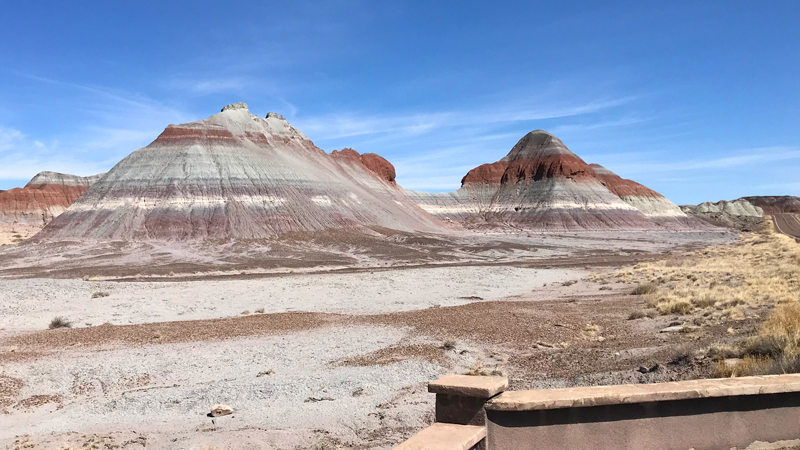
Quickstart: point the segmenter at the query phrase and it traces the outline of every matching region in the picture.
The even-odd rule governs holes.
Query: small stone
[[[212,417],[216,417],[228,415],[232,414],[234,412],[231,406],[220,404],[215,404],[211,409],[211,413]]]

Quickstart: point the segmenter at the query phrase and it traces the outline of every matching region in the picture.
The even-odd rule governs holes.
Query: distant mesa
[[[0,192],[0,223],[19,224],[43,226],[62,213],[94,183],[104,174],[85,177],[45,171],[40,173],[33,177],[25,187],[12,189]]]
[[[800,213],[800,197],[790,196],[748,196],[741,198],[762,209],[765,214],[790,213]]]
[[[682,210],[688,213],[697,214],[725,214],[738,217],[754,217],[759,218],[764,216],[764,210],[744,198],[733,201],[705,202],[695,206],[681,206]]]
[[[561,140],[544,130],[535,130],[523,137],[504,158],[497,162],[483,165],[469,171],[463,179],[461,189],[450,193],[434,194],[407,190],[408,195],[434,216],[463,222],[469,226],[484,226],[503,225],[538,230],[585,230],[679,228],[703,227],[703,224],[686,216],[678,207],[659,194],[637,183],[621,178],[599,165],[591,166],[567,148]]]
[[[396,186],[394,167],[381,157],[371,154],[360,155],[350,148],[328,155],[279,114],[270,113],[264,118],[255,117],[244,103],[235,103],[222,108],[221,112],[201,121],[169,126],[149,145],[132,153],[121,161],[67,210],[37,235],[38,239],[70,239],[74,238],[152,240],[227,239],[259,239],[275,237],[286,233],[338,229],[366,230],[376,226],[411,231],[433,231],[442,229],[443,223],[418,207]]]

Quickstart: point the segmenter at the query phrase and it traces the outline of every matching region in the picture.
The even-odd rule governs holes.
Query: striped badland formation
[[[405,190],[396,183],[394,166],[380,156],[347,148],[327,154],[278,114],[270,113],[263,119],[252,114],[243,102],[226,106],[221,112],[201,121],[167,127],[155,141],[122,160],[37,236],[41,239],[262,239],[295,232],[347,229],[369,232],[370,227],[384,227],[408,231],[444,231],[451,226],[503,225],[534,230],[582,230],[647,229],[693,225],[679,208],[657,193],[631,181],[620,178],[604,168],[587,164],[554,136],[540,129],[525,135],[502,160],[480,166],[466,173],[459,191],[435,194]]]
[[[630,205],[637,209],[660,226],[670,228],[703,227],[703,223],[688,215],[678,206],[659,193],[632,180],[624,179],[608,169],[596,163],[590,165],[602,183],[614,194]]]
[[[37,237],[43,239],[85,238],[106,239],[255,239],[275,237],[289,232],[334,229],[362,229],[373,225],[403,230],[439,230],[442,224],[408,199],[394,182],[394,168],[377,155],[361,155],[350,149],[328,155],[278,114],[270,113],[263,119],[253,115],[243,102],[226,106],[221,112],[201,121],[167,127],[154,142],[123,159],[64,213],[42,230]]]
[[[96,181],[103,175],[84,177],[53,172],[41,172],[35,176],[23,188],[16,188],[0,192],[0,223],[20,224],[42,226],[48,223],[55,217],[62,213]]]
[[[795,213],[800,213],[800,197],[792,196],[749,196],[738,200],[746,200],[753,205],[762,209],[764,214]]]
[[[427,211],[438,217],[476,225],[504,224],[537,230],[563,230],[646,229],[662,227],[692,227],[700,225],[686,216],[678,207],[659,194],[637,183],[619,177],[601,166],[588,164],[567,148],[560,139],[542,130],[536,130],[523,137],[504,158],[494,163],[482,165],[468,172],[462,180],[462,187],[455,192],[438,194],[408,191],[408,195]]]

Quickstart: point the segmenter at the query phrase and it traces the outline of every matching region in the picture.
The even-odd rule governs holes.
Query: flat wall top
[[[504,377],[480,376],[454,375],[446,375],[435,381],[428,384],[428,392],[439,394],[455,395],[467,397],[490,398],[507,389],[508,385],[508,379]]]
[[[599,406],[715,397],[800,392],[800,374],[697,380],[650,384],[581,387],[575,388],[514,391],[505,392],[486,403],[485,408],[489,410],[502,411],[520,411]]]
[[[396,450],[469,450],[486,437],[486,427],[481,426],[461,425],[442,423],[434,423],[434,424],[418,433],[408,440],[393,449]]]

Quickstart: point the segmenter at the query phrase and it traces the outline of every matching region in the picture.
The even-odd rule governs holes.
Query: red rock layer
[[[523,181],[538,181],[551,178],[569,178],[575,180],[595,179],[596,175],[589,165],[567,148],[560,139],[542,130],[535,130],[522,138],[501,161],[507,162],[508,165],[501,179],[502,184],[513,184]]]
[[[495,185],[499,185],[508,166],[508,162],[503,160],[493,163],[489,163],[481,165],[471,170],[462,178],[461,182],[462,186],[469,185],[484,184]]]
[[[0,223],[17,223],[35,225],[45,225],[65,210],[85,192],[98,177],[80,177],[50,172],[42,172],[36,176],[24,187],[0,192]]]
[[[395,183],[396,173],[394,166],[384,158],[377,154],[373,153],[368,153],[360,154],[352,148],[345,148],[340,151],[336,150],[331,152],[331,156],[335,158],[347,158],[358,163],[368,170],[376,175],[381,179],[390,183]]]
[[[594,163],[590,165],[595,171],[598,177],[609,190],[616,195],[621,198],[628,196],[651,197],[663,197],[662,195],[634,181],[628,179],[624,179],[600,165]]]

